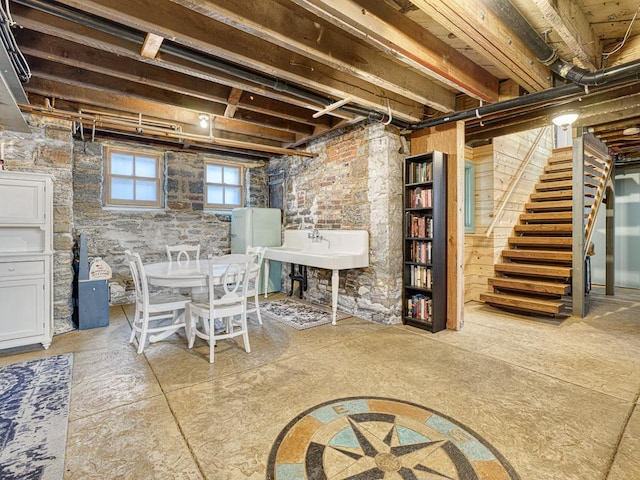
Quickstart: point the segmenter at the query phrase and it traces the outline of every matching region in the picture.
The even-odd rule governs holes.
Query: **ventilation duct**
[[[29,103],[21,83],[15,71],[9,55],[3,43],[0,47],[0,129],[26,133],[31,132],[17,104],[18,103]]]
[[[24,59],[18,50],[9,25],[10,23],[4,9],[0,9],[0,64],[0,129],[28,133],[30,129],[16,103],[29,103],[22,87],[21,80],[26,83],[31,75]]]

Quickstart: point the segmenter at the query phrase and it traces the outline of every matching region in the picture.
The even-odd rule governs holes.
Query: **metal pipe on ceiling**
[[[523,16],[517,8],[508,0],[487,0],[485,3],[501,20],[505,22],[532,51],[540,62],[548,66],[556,74],[581,86],[599,86],[621,77],[637,73],[640,68],[640,60],[633,61],[606,69],[600,69],[593,72],[567,62],[558,57],[556,50],[550,47]]]
[[[500,102],[481,106],[477,108],[456,112],[414,124],[390,118],[390,114],[349,104],[341,106],[339,110],[354,114],[375,121],[387,121],[400,128],[410,130],[417,130],[496,113],[541,102],[579,93],[589,86],[596,87],[640,79],[640,60],[609,68],[591,72],[561,60],[508,0],[490,0],[490,7],[508,24],[516,31],[543,63],[548,64],[554,72],[574,83],[548,89]],[[335,100],[275,78],[259,73],[165,40],[160,48],[161,52],[169,54],[239,78],[325,106],[333,104]],[[43,0],[13,0],[17,3],[143,45],[145,34],[74,8]]]
[[[160,47],[159,51],[218,71],[281,92],[290,94],[297,97],[326,107],[334,103],[334,99],[320,95],[312,91],[295,86],[281,80],[235,65],[231,63],[174,43],[165,39]],[[77,9],[52,2],[41,0],[14,0],[14,2],[72,22],[142,45],[145,39],[146,34]],[[371,111],[359,107],[347,106],[341,109],[362,116],[369,116]]]
[[[406,129],[415,130],[436,126],[448,123],[506,111],[512,108],[522,107],[582,92],[588,93],[588,87],[597,87],[608,86],[640,79],[640,60],[630,62],[616,66],[591,72],[575,65],[568,63],[557,57],[556,51],[547,45],[542,38],[509,0],[487,0],[486,4],[519,36],[538,58],[541,63],[548,65],[553,72],[574,83],[543,90],[530,94],[464,111],[457,112],[415,124],[407,125]]]

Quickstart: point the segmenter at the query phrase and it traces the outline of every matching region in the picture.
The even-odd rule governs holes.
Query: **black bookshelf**
[[[403,267],[403,303],[402,307],[403,323],[436,333],[446,327],[446,285],[447,281],[446,266],[447,242],[446,155],[436,151],[407,157],[404,162],[403,175],[404,182]]]

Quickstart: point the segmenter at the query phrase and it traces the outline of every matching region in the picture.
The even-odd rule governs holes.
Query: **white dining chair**
[[[206,302],[195,301],[187,306],[187,315],[186,327],[189,348],[193,348],[196,336],[209,342],[209,362],[214,364],[214,348],[217,341],[242,336],[245,352],[250,353],[247,318],[247,275],[251,264],[255,264],[255,255],[232,254],[209,258],[209,269],[208,284],[209,296]],[[222,328],[217,328],[216,321],[221,323]],[[220,276],[219,269],[224,269],[224,274]],[[203,329],[197,328],[199,323]]]
[[[179,245],[173,245],[175,246],[166,245],[166,250],[169,263],[175,261],[173,260],[181,261],[185,260],[188,261],[192,259],[199,262],[200,249],[200,245],[194,245],[183,244]]]
[[[189,298],[182,295],[161,293],[152,295],[150,293],[145,270],[139,254],[126,250],[125,254],[135,286],[135,311],[129,343],[133,343],[134,339],[138,336],[138,346],[137,353],[141,354],[144,349],[148,334],[176,331],[185,327],[184,316],[180,317],[180,311],[185,310],[190,302]],[[166,319],[172,319],[171,323],[167,323]]]
[[[247,313],[257,312],[256,313],[260,325],[263,324],[260,312],[259,301],[259,287],[263,261],[265,253],[265,247],[258,247],[248,246],[246,250],[246,254],[251,255],[256,255],[255,264],[250,266],[249,275],[247,279],[248,285],[247,295],[248,299],[251,299],[251,303],[247,305]]]

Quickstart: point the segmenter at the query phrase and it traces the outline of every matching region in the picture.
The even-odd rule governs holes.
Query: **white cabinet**
[[[52,341],[53,327],[52,285],[53,281],[52,262],[53,253],[52,230],[53,204],[53,184],[51,175],[16,172],[0,172],[0,349],[38,343],[48,348]]]

